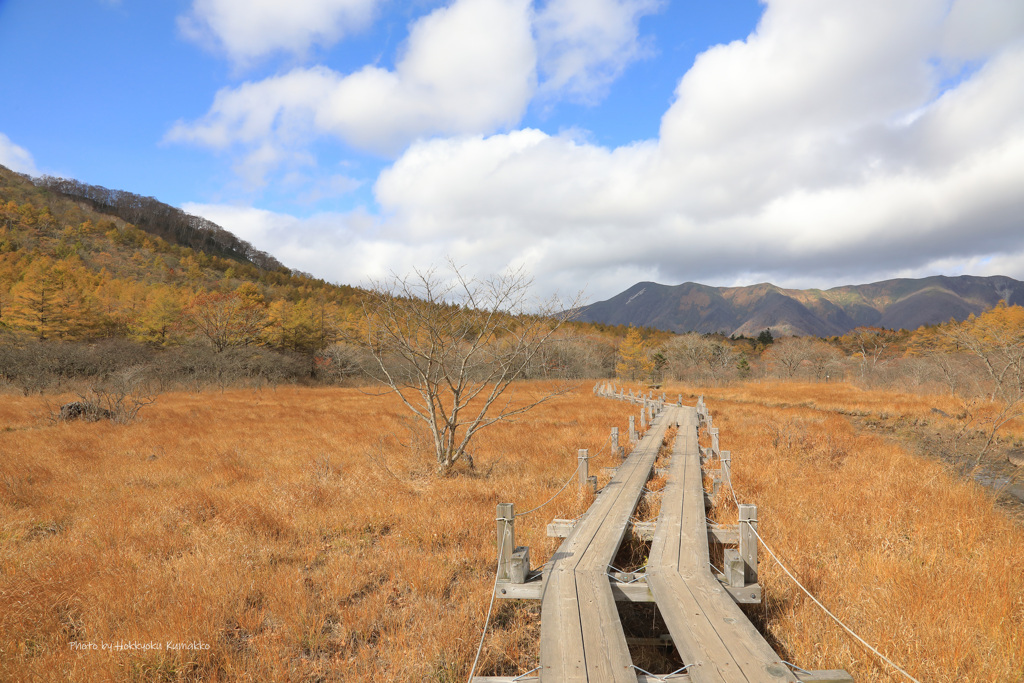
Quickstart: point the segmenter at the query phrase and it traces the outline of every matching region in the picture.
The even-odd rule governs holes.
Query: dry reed
[[[952,475],[940,462],[909,453],[881,436],[857,431],[846,416],[884,413],[933,419],[932,407],[951,408],[942,398],[864,391],[841,385],[764,384],[704,391],[724,449],[731,450],[733,476],[739,501],[758,504],[760,533],[804,584],[851,628],[922,681],[1009,682],[1024,678],[1024,530],[997,507],[993,496],[979,485]],[[770,637],[782,657],[805,668],[847,668],[858,681],[906,681],[843,632],[786,577],[762,547],[760,573],[766,601],[749,612]],[[712,516],[725,522],[737,519],[727,493]]]
[[[474,448],[476,470],[458,467],[452,477],[436,478],[429,447],[394,397],[371,397],[352,389],[281,388],[276,391],[164,395],[133,424],[49,422],[40,399],[3,396],[0,410],[0,680],[154,680],[255,681],[274,680],[456,681],[465,679],[490,597],[495,559],[495,504],[510,501],[521,511],[545,502],[575,470],[577,448],[590,448],[592,470],[619,464],[605,444],[613,425],[624,435],[631,406],[594,397],[587,387],[539,407],[516,422],[482,431]],[[478,673],[513,674],[530,669],[537,658],[537,609],[525,603],[498,603]],[[551,517],[578,517],[592,500],[572,485],[546,508],[517,521],[517,543],[530,546],[535,566],[545,561],[558,543],[544,534]],[[545,384],[517,385],[526,400],[548,389]],[[125,643],[158,644],[160,649],[101,649]],[[201,649],[168,649],[167,643],[194,644]]]

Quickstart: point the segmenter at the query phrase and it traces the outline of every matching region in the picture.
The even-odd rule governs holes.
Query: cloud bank
[[[740,284],[767,279],[793,286],[822,286],[902,275],[967,272],[1024,276],[1024,4],[1010,0],[867,0],[863,2],[769,0],[756,31],[744,40],[707,49],[682,76],[656,138],[610,148],[515,125],[531,98],[545,97],[545,86],[570,98],[601,92],[640,47],[635,23],[654,6],[641,2],[599,3],[628,27],[616,35],[621,49],[604,53],[586,38],[602,31],[579,17],[579,3],[553,1],[538,10],[524,1],[460,0],[413,26],[406,55],[392,73],[371,67],[345,77],[317,67],[220,93],[206,118],[177,126],[171,137],[217,147],[326,134],[398,155],[373,186],[377,206],[355,214],[302,220],[262,213],[260,220],[284,226],[263,242],[251,234],[257,221],[244,210],[214,207],[224,225],[296,266],[336,281],[357,282],[391,269],[399,272],[449,254],[484,271],[525,263],[545,290],[573,291],[586,282],[593,296],[608,296],[640,279]],[[481,63],[504,65],[496,84],[481,69],[459,74],[455,64],[470,55]],[[502,35],[466,43],[454,39],[472,25],[483,35],[498,15],[504,20]]]

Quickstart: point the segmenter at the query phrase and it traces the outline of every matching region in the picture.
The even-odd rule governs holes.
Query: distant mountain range
[[[577,320],[608,324],[646,326],[679,333],[694,332],[754,336],[768,328],[775,336],[810,335],[824,337],[843,334],[861,325],[912,330],[924,325],[963,319],[993,307],[999,300],[1024,305],[1024,283],[1008,277],[935,276],[921,279],[895,279],[869,284],[844,286],[823,290],[786,289],[767,283],[743,287],[716,287],[690,282],[674,286],[642,281],[608,300],[584,307],[577,316]]]

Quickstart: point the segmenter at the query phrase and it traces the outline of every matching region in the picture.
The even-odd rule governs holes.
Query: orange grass
[[[1022,681],[1024,675],[1024,530],[996,507],[993,496],[979,485],[954,477],[939,463],[909,453],[879,436],[857,432],[844,414],[885,410],[892,414],[931,415],[931,406],[946,407],[938,398],[881,392],[864,392],[845,386],[766,384],[703,390],[723,447],[732,452],[732,471],[739,501],[758,504],[759,532],[801,581],[856,632],[922,681]],[[760,576],[766,602],[749,610],[775,641],[781,656],[805,668],[847,668],[858,681],[906,681],[845,634],[787,578],[761,547]],[[735,508],[727,493],[712,517],[735,521]]]
[[[520,512],[546,501],[575,470],[577,448],[590,448],[592,472],[619,464],[604,445],[614,425],[624,434],[633,406],[595,397],[587,387],[536,408],[514,424],[500,424],[480,433],[473,449],[477,467],[440,480],[433,475],[433,456],[394,397],[371,397],[352,389],[281,388],[276,391],[165,394],[132,425],[47,422],[40,399],[0,396],[0,680],[163,680],[262,681],[267,680],[464,681],[483,625],[495,567],[495,504],[512,501]],[[536,665],[536,610],[525,604],[498,603],[478,673],[518,674]],[[530,546],[535,567],[549,558],[559,541],[545,537],[545,524],[553,517],[577,518],[592,500],[572,484],[556,501],[516,523],[517,543]],[[75,650],[71,643],[111,645],[123,643],[201,643],[202,650]],[[545,384],[516,385],[525,400],[550,388]]]
[[[765,381],[699,389],[708,398],[713,397],[768,406],[785,407],[805,407],[848,415],[886,418],[895,417],[913,418],[923,421],[930,421],[959,429],[963,423],[956,417],[964,409],[964,401],[947,393],[939,394],[925,394],[879,389],[863,389],[852,384],[841,382],[825,383],[781,382]],[[1003,426],[998,433],[1003,437],[1024,438],[1024,420],[1015,419]],[[981,400],[971,409],[982,416],[990,416],[999,410],[995,404]],[[683,388],[684,397],[696,391],[691,387]],[[675,386],[672,390],[673,395],[681,389]]]

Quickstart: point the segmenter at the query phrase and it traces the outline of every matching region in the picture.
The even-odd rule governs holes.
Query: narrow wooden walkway
[[[540,662],[539,676],[542,683],[606,682],[636,683],[637,679],[620,621],[608,574],[608,568],[619,548],[654,464],[668,426],[674,424],[677,408],[668,408],[658,416],[645,436],[598,495],[592,505],[558,549],[545,571],[542,598]]]
[[[686,672],[693,683],[763,683],[794,682],[799,681],[782,662],[711,573],[708,550],[703,481],[697,438],[698,416],[694,408],[681,408],[679,413],[681,426],[674,447],[670,469],[652,544],[647,573],[647,581],[677,649],[687,667]]]

